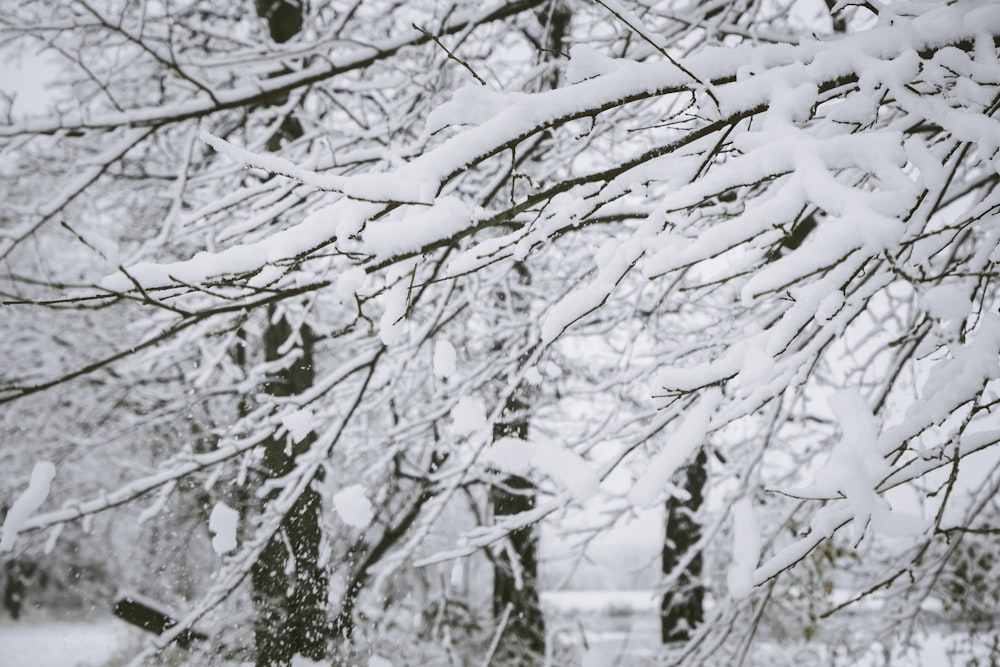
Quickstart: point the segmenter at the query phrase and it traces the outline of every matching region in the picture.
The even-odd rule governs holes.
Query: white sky
[[[15,118],[43,113],[51,101],[51,97],[47,89],[55,74],[55,67],[38,55],[28,54],[12,57],[6,54],[0,54],[0,90],[6,95],[16,95],[13,111]]]

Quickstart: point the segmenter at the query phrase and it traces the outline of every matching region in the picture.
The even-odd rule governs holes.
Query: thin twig
[[[501,616],[499,624],[486,654],[481,665],[483,667],[489,667],[496,652],[514,606],[512,602],[508,602]]]
[[[453,52],[443,45],[439,38],[426,30],[415,23],[411,23],[412,27],[432,41],[447,54],[448,58],[455,61],[467,70],[484,88],[487,84],[473,69],[467,62],[455,56]]]
[[[642,29],[628,20],[622,13],[608,5],[604,0],[596,0],[596,2],[602,6],[609,12],[655,49],[662,55],[672,64],[683,73],[701,86],[712,100],[717,109],[721,109],[719,101],[712,91],[711,87],[684,66],[667,52],[667,50],[657,43]]]

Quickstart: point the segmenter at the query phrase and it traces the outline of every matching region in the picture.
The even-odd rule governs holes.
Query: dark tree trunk
[[[304,17],[305,0],[254,0],[258,16],[266,21],[271,38],[278,43],[285,43],[301,31]],[[264,149],[269,152],[277,152],[284,143],[300,138],[305,132],[295,113],[289,113],[282,119],[278,129],[265,143]],[[277,95],[267,101],[268,105],[283,105],[287,100],[287,95]],[[289,73],[289,69],[284,67],[271,73],[270,76],[277,76]]]
[[[4,563],[4,577],[5,583],[4,588],[3,605],[14,621],[19,619],[27,587],[27,579],[35,567],[32,563],[12,558]],[[2,515],[7,516],[9,508],[4,506]]]
[[[286,666],[297,653],[316,661],[325,657],[327,629],[325,600],[328,584],[327,574],[319,565],[321,498],[310,486],[301,495],[286,517],[279,532],[265,548],[252,571],[253,599],[256,612],[255,641],[258,667]],[[300,332],[299,357],[264,386],[268,394],[281,397],[301,394],[314,384],[311,333],[305,326]],[[267,443],[262,464],[269,478],[279,478],[291,472],[297,456],[307,451],[315,437],[311,435],[293,446],[275,438]],[[294,333],[287,320],[283,317],[268,327],[264,337],[265,357],[269,362],[282,358],[279,349]],[[267,496],[265,503],[271,501],[278,494],[276,490]]]
[[[285,667],[297,653],[314,660],[325,658],[328,631],[326,597],[329,583],[327,573],[319,565],[321,498],[310,485],[302,494],[286,516],[278,534],[268,543],[252,571],[253,600],[256,612],[255,627],[256,667]],[[264,336],[265,359],[272,362],[284,356],[278,351],[296,333],[301,341],[297,346],[298,356],[293,363],[270,380],[264,388],[269,395],[282,397],[301,394],[312,386],[314,377],[311,332],[307,326],[295,332],[284,317],[273,322],[273,311],[269,310],[269,325]],[[271,38],[278,43],[286,42],[301,31],[304,17],[304,0],[254,0],[258,16],[266,21]],[[262,465],[268,477],[279,478],[291,472],[297,456],[307,451],[314,440],[313,434],[294,445],[275,439],[266,444]],[[283,119],[278,132],[267,141],[266,150],[277,151],[283,142],[300,138],[304,131],[293,113]],[[274,490],[263,502],[270,502],[278,493]],[[273,104],[282,104],[284,100],[274,100]]]
[[[707,478],[707,457],[704,450],[700,450],[694,461],[683,470],[683,488],[690,496],[686,501],[671,497],[666,501],[666,524],[665,539],[662,554],[662,570],[665,575],[673,572],[688,551],[696,545],[702,534],[695,517],[704,500],[704,489]],[[694,628],[703,621],[703,604],[705,591],[701,581],[703,560],[699,551],[680,575],[673,588],[664,593],[661,608],[661,635],[663,643],[688,641]]]
[[[538,545],[537,526],[528,526],[512,532],[509,536],[511,550],[518,561],[514,564],[506,548],[498,553],[494,562],[493,613],[499,619],[510,604],[511,609],[501,645],[503,653],[522,655],[522,664],[531,662],[523,653],[525,648],[541,656],[545,648],[545,630],[544,617],[539,606],[538,577]],[[511,474],[492,487],[490,498],[495,516],[499,517],[529,511],[535,507],[535,488],[531,481]],[[494,426],[494,441],[505,436],[525,440],[528,432],[527,401],[516,394],[508,399],[502,420]],[[519,570],[520,583],[515,573],[515,567]]]
[[[494,578],[492,602],[494,618],[500,619],[510,607],[499,650],[501,654],[517,656],[520,664],[539,662],[545,651],[545,619],[541,610],[538,585],[539,563],[539,542],[537,526],[531,525],[511,532],[508,538],[516,563],[505,548],[494,559]],[[540,62],[553,61],[563,56],[564,41],[572,16],[570,9],[562,0],[552,0],[535,11],[542,29],[537,44]],[[536,503],[536,489],[531,481],[516,475],[508,475],[490,488],[490,500],[495,518],[531,511]],[[529,425],[529,411],[528,386],[522,383],[506,403],[501,420],[494,426],[493,441],[505,437],[527,440]],[[555,89],[559,82],[559,71],[553,67],[539,82],[540,89]],[[530,275],[524,265],[518,262],[514,266],[520,284],[530,284]],[[512,308],[528,317],[528,305],[513,295]],[[540,145],[544,146],[550,135],[546,132]]]

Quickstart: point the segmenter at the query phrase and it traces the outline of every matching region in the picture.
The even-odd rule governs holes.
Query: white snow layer
[[[313,412],[307,408],[303,408],[284,416],[281,420],[282,424],[288,431],[294,443],[298,443],[305,439],[313,430]]]
[[[433,353],[433,370],[436,376],[444,378],[452,377],[456,370],[456,364],[457,354],[455,349],[451,342],[445,339],[440,339],[436,341]]]
[[[837,290],[829,294],[822,299],[817,307],[815,315],[818,320],[824,322],[831,320],[834,316],[843,306],[845,302],[845,297],[842,291]]]
[[[730,593],[734,599],[741,599],[749,595],[753,587],[752,576],[759,560],[761,545],[760,531],[750,498],[742,498],[734,504],[732,509],[733,519],[733,561],[727,575],[727,582]]]
[[[486,423],[486,414],[485,407],[482,401],[473,397],[462,397],[452,409],[451,414],[453,421],[452,428],[457,435],[469,435],[484,427]]]
[[[407,311],[408,289],[409,282],[404,278],[393,281],[388,276],[386,280],[388,289],[383,295],[384,310],[379,324],[380,338],[384,345],[390,346],[402,341],[406,332],[404,319]]]
[[[841,428],[842,438],[834,447],[826,465],[817,476],[817,484],[844,495],[854,517],[852,528],[855,540],[859,540],[876,509],[886,502],[874,492],[877,482],[884,474],[888,466],[877,450],[878,424],[863,398],[855,389],[845,389],[839,391],[827,400]]]
[[[28,487],[15,501],[5,517],[0,538],[0,552],[12,550],[19,532],[32,513],[36,511],[44,502],[48,494],[51,482],[55,476],[55,467],[51,462],[41,461],[35,464],[30,478]]]
[[[479,125],[498,115],[501,111],[522,101],[529,101],[527,94],[508,91],[495,91],[476,84],[467,84],[457,89],[449,101],[433,110],[426,118],[426,130],[431,133],[436,132],[448,126]]]
[[[488,465],[507,473],[520,475],[526,473],[530,467],[530,461],[535,449],[534,445],[524,440],[511,437],[503,437],[494,442],[484,453],[482,459]]]
[[[544,379],[537,367],[531,367],[526,370],[523,376],[524,381],[532,385],[540,385]]]
[[[619,61],[604,55],[589,45],[577,44],[570,48],[570,59],[566,73],[566,78],[569,83],[577,83],[598,76],[613,73],[629,61]]]
[[[254,153],[238,147],[220,138],[203,131],[200,138],[219,152],[228,156],[234,161],[272,173],[288,176],[321,190],[336,191],[358,200],[369,201],[387,201],[432,203],[437,187],[435,183],[418,181],[411,178],[401,178],[393,174],[379,174],[375,173],[346,176],[334,174],[321,174],[301,168],[287,159],[271,154]]]
[[[134,290],[133,278],[148,289],[183,282],[198,283],[215,276],[258,271],[265,264],[292,257],[334,240],[352,242],[358,231],[387,209],[381,202],[407,202],[423,205],[400,207],[424,209],[435,202],[435,194],[450,174],[491,155],[496,148],[536,130],[540,125],[601,104],[691,84],[689,75],[657,60],[644,63],[602,60],[597,53],[573,50],[573,76],[586,78],[572,85],[520,98],[469,88],[431,118],[431,126],[454,122],[475,124],[391,172],[348,176],[311,172],[275,156],[257,156],[207,134],[204,139],[236,161],[290,176],[317,189],[347,194],[309,215],[299,224],[263,239],[170,264],[141,263],[105,278],[101,285],[110,290]],[[872,72],[871,59],[892,63],[865,82],[868,87],[884,81],[902,106],[920,110],[930,121],[946,127],[957,139],[977,143],[985,151],[1000,144],[1000,130],[985,119],[980,122],[969,112],[931,103],[904,87],[922,65],[916,52],[928,45],[976,38],[1000,25],[1000,6],[970,2],[949,5],[896,25],[892,22],[833,41],[805,39],[798,44],[756,45],[705,49],[685,60],[686,67],[705,81],[748,73],[713,89],[723,117],[770,103],[761,132],[753,132],[762,143],[772,142],[818,98],[815,82],[831,80],[856,72]],[[683,199],[703,200],[702,187],[732,186],[737,175],[757,178],[740,164],[771,172],[795,172],[796,190],[836,208],[833,214],[870,235],[863,243],[875,250],[899,230],[893,219],[878,219],[858,190],[840,185],[829,171],[859,166],[887,175],[910,157],[926,182],[941,178],[934,170],[935,156],[905,154],[899,133],[885,132],[885,140],[896,145],[891,154],[872,144],[873,132],[854,140],[846,134],[805,144],[799,136],[789,137],[788,150],[766,150],[767,157],[785,155],[784,164],[765,163],[761,155],[744,155],[728,167],[673,192],[660,209],[687,206]],[[417,234],[421,246],[453,236],[460,221],[443,211],[443,223],[428,219]],[[587,311],[587,302],[604,288],[600,283],[590,293],[574,295],[575,306],[552,322],[546,334],[558,334],[563,326]],[[81,120],[72,115],[13,126],[12,132],[44,127],[60,128]],[[130,120],[141,117],[162,118],[163,108],[129,111]],[[779,261],[762,281],[796,268]],[[842,158],[860,156],[872,164],[844,165]],[[857,195],[838,204],[838,194],[846,190]],[[830,252],[841,252],[849,235],[843,236]],[[387,251],[373,238],[375,255]],[[819,156],[812,168],[798,162]],[[107,114],[103,119],[122,119],[121,114]],[[293,77],[306,76],[309,67]],[[203,104],[191,101],[185,108]],[[745,153],[753,147],[740,145]]]
[[[945,321],[961,321],[967,318],[972,308],[972,303],[964,291],[958,285],[946,284],[933,287],[922,295],[921,300],[922,305],[932,317]]]
[[[390,258],[431,244],[440,239],[449,237],[459,232],[469,224],[472,215],[461,200],[454,197],[447,196],[439,198],[431,207],[405,207],[400,213],[385,220],[370,222],[363,233],[363,239],[367,249],[381,259]]]
[[[852,537],[855,542],[860,541],[869,525],[876,530],[894,536],[911,536],[921,533],[926,527],[925,522],[912,515],[893,510],[887,500],[878,493],[879,482],[889,473],[890,467],[879,446],[879,424],[864,399],[856,389],[843,389],[830,396],[828,402],[841,428],[842,437],[834,447],[824,467],[817,473],[813,488],[826,495],[842,495],[845,499],[852,521]],[[816,524],[813,529],[821,529]]]
[[[567,490],[578,502],[582,502],[595,495],[599,491],[600,480],[596,472],[584,459],[574,452],[566,448],[550,443],[540,443],[535,450],[530,460],[531,466],[550,477]]]
[[[667,436],[665,446],[652,457],[644,474],[638,479],[628,495],[629,502],[634,506],[645,507],[651,506],[668,486],[674,473],[688,460],[691,455],[703,442],[708,429],[712,413],[721,400],[721,391],[715,387],[706,391],[686,416],[681,424],[671,435]]]
[[[355,266],[346,270],[337,277],[335,285],[335,295],[338,301],[343,304],[354,303],[357,294],[363,283],[366,276],[365,270],[361,267]]]
[[[239,519],[239,513],[221,501],[215,504],[209,518],[209,531],[213,534],[212,543],[213,550],[220,555],[233,551],[237,545],[237,527]]]
[[[549,477],[571,494],[576,501],[582,503],[597,493],[600,486],[600,477],[585,459],[569,449],[553,443],[532,443],[512,437],[502,437],[495,442],[483,454],[482,460],[487,465],[509,474],[523,475],[532,468]]]
[[[364,487],[358,483],[344,488],[334,494],[333,499],[334,509],[343,522],[353,527],[364,528],[368,526],[374,517],[374,511],[371,503],[368,498]]]

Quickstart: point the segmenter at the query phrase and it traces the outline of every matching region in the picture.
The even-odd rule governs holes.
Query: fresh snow
[[[638,507],[647,507],[652,505],[668,487],[675,472],[685,464],[698,447],[702,445],[714,410],[721,400],[721,393],[716,387],[706,391],[684,418],[680,426],[664,438],[665,442],[659,451],[653,456],[645,470],[628,493],[628,499],[631,504]]]
[[[544,378],[538,368],[533,366],[527,369],[524,373],[523,378],[526,383],[533,385],[539,385],[543,382]]]
[[[391,174],[365,174],[348,177],[331,174],[321,174],[303,169],[286,159],[275,155],[249,152],[207,132],[201,132],[201,139],[213,148],[237,162],[272,173],[288,176],[319,189],[340,192],[355,199],[366,201],[393,201],[431,203],[437,188],[435,184],[398,178]]]
[[[440,337],[435,343],[433,354],[433,370],[436,376],[443,378],[448,378],[454,375],[456,371],[456,367],[457,353],[455,348],[449,340]]]
[[[566,78],[569,83],[577,83],[594,77],[613,73],[629,62],[610,58],[587,44],[576,44],[570,48],[570,59],[567,67]]]
[[[472,215],[461,200],[454,197],[441,197],[429,207],[403,207],[400,213],[383,220],[369,222],[363,234],[363,239],[366,249],[379,259],[385,259],[429,245],[441,239],[450,237],[465,228],[470,222]]]
[[[328,455],[342,434],[359,427],[376,432],[385,401],[410,396],[399,412],[401,423],[378,436],[378,455],[339,444],[348,460],[388,461],[442,422],[444,445],[457,452],[440,476],[446,500],[481,472],[539,473],[536,509],[461,536],[469,554],[501,539],[503,533],[567,512],[625,476],[628,487],[598,500],[605,526],[680,491],[671,482],[710,437],[717,452],[705,507],[732,498],[732,561],[726,579],[731,596],[742,600],[848,524],[876,568],[892,564],[868,540],[930,537],[930,522],[902,511],[892,491],[917,491],[926,517],[939,502],[938,527],[969,527],[953,514],[967,509],[968,487],[933,485],[995,451],[996,435],[983,430],[1000,378],[1000,324],[987,280],[1000,258],[996,195],[988,188],[997,166],[1000,125],[988,112],[996,97],[1000,6],[987,0],[882,7],[867,25],[855,15],[844,35],[778,35],[777,45],[751,27],[718,24],[720,33],[753,34],[742,47],[694,47],[681,68],[668,58],[650,57],[682,24],[665,11],[652,19],[671,27],[653,32],[619,0],[599,2],[637,35],[634,59],[614,59],[574,38],[560,89],[531,93],[468,84],[427,116],[424,136],[388,128],[401,144],[349,153],[289,144],[286,157],[262,155],[205,132],[200,139],[238,163],[283,176],[196,209],[238,219],[188,260],[171,264],[142,262],[103,279],[102,287],[151,299],[141,288],[195,287],[149,292],[178,310],[163,309],[146,343],[182,308],[209,308],[213,298],[258,299],[273,288],[307,287],[287,303],[310,320],[328,307],[318,290],[333,279],[337,316],[371,323],[370,341],[360,326],[348,372],[328,371],[298,404],[339,413],[359,361],[386,353],[339,424],[320,437],[313,453]],[[539,297],[521,326],[541,339],[531,362],[574,355],[572,334],[592,335],[591,324],[604,327],[605,347],[620,355],[613,370],[601,364],[547,387],[529,440],[489,440],[490,385],[516,376],[511,357],[492,367],[476,357],[479,341],[461,349],[471,358],[459,378],[456,347],[435,328],[464,343],[482,336],[482,305],[468,298],[513,262],[540,258],[531,288]],[[118,121],[120,129],[0,243],[0,253],[64,209],[108,168],[172,119],[211,112],[200,99],[119,113],[75,113],[0,127],[0,135],[47,130],[58,143]],[[119,488],[39,516],[55,467],[39,465],[3,523],[0,551],[13,549],[18,533],[84,517],[159,491],[139,521],[158,515],[181,477],[211,466],[206,491],[232,459],[260,444],[229,439],[214,452],[189,453]],[[567,191],[524,207],[514,201],[547,185],[517,172],[518,151],[580,125],[558,168]],[[217,91],[225,106],[345,71],[321,59],[297,71]],[[793,532],[770,522],[787,499],[758,492],[773,473],[783,480],[809,480]],[[369,526],[375,513],[365,488],[356,483],[333,494],[332,505],[345,525]],[[349,65],[358,49],[377,62],[421,38],[412,36],[333,48],[330,58]],[[219,502],[208,521],[217,554],[235,550],[239,515]],[[286,403],[287,414],[267,412],[266,431],[280,425],[299,443],[313,431],[314,414]],[[402,548],[399,563],[413,558],[445,508],[437,499]],[[225,346],[205,342],[197,388],[206,389],[226,360]],[[689,97],[696,107],[668,119],[674,126],[628,127],[630,122]],[[546,420],[577,399],[593,413],[565,429]],[[808,214],[818,224],[797,249],[783,241]],[[182,225],[204,234],[212,220],[184,212]],[[225,326],[215,319],[187,330],[190,341]],[[707,541],[725,533],[725,516],[704,527]],[[623,129],[621,147],[600,134],[602,125]],[[448,382],[425,381],[427,342],[432,342],[431,371]],[[599,175],[632,157],[642,158],[608,180]],[[257,386],[249,369],[234,369],[245,389]],[[89,244],[109,258],[118,251],[98,238]],[[670,399],[659,413],[648,406],[650,393]],[[521,373],[529,385],[544,381],[538,367]],[[188,204],[182,170],[175,211]],[[691,313],[693,325],[670,331],[673,320]],[[636,318],[655,297],[667,307]],[[510,180],[512,214],[499,213]],[[322,457],[308,456],[298,470],[313,470]],[[233,430],[253,434],[248,415]],[[200,289],[219,277],[224,292]],[[368,667],[387,667],[388,661],[372,655]],[[577,225],[587,245],[569,241]],[[615,396],[606,414],[598,396]]]
[[[569,492],[573,499],[581,504],[599,492],[600,478],[595,469],[583,458],[571,450],[550,442],[534,443],[510,437],[502,437],[495,442],[483,453],[482,460],[486,465],[509,474],[522,475],[532,468],[547,476]]]
[[[100,667],[127,648],[136,645],[139,639],[149,636],[116,618],[102,617],[97,621],[45,621],[26,618],[16,622],[0,621],[0,667]]]
[[[237,529],[239,521],[239,512],[220,501],[215,504],[209,518],[209,530],[212,535],[212,547],[217,554],[222,555],[233,551],[237,545]]]
[[[854,517],[852,528],[855,541],[859,540],[869,522],[876,513],[888,509],[886,501],[876,493],[876,483],[887,473],[888,464],[881,456],[877,448],[878,424],[866,402],[856,389],[843,389],[831,395],[828,402],[841,428],[841,439],[834,447],[826,466],[817,475],[817,485],[842,494],[851,508]]]
[[[12,550],[18,535],[31,515],[43,504],[49,493],[50,485],[56,474],[55,466],[51,462],[41,461],[36,463],[31,474],[27,489],[16,499],[5,517],[0,538],[0,552]]]
[[[487,121],[509,106],[525,101],[530,101],[526,94],[506,91],[495,91],[477,84],[466,84],[455,91],[449,101],[439,106],[429,113],[426,120],[426,130],[431,134],[449,126],[478,125]]]
[[[921,303],[931,316],[942,321],[960,321],[967,318],[972,308],[972,303],[968,296],[958,285],[950,284],[941,284],[930,289],[921,296]]]
[[[459,399],[451,411],[452,423],[452,430],[459,436],[469,435],[485,427],[487,418],[485,405],[481,399],[475,397],[467,396]]]
[[[283,426],[287,429],[294,443],[298,443],[305,439],[313,430],[313,414],[311,410],[307,408],[302,408],[282,417],[281,422]]]
[[[730,594],[736,599],[742,599],[749,595],[753,586],[752,576],[760,557],[761,543],[760,531],[751,498],[741,498],[732,507],[733,527],[733,560],[727,575],[727,581]]]
[[[482,455],[481,460],[487,465],[510,474],[522,475],[530,469],[530,462],[535,450],[535,446],[527,441],[511,437],[503,437],[496,440]]]
[[[530,460],[530,465],[550,477],[567,490],[575,500],[581,503],[593,496],[599,491],[600,479],[595,470],[580,456],[571,450],[551,443],[544,442],[538,444]]]
[[[344,523],[355,528],[366,528],[374,518],[374,509],[363,486],[359,484],[354,484],[341,489],[333,495],[333,505],[337,514]]]
[[[336,280],[334,291],[337,300],[343,304],[348,304],[353,305],[357,294],[364,281],[366,274],[363,268],[356,266],[352,266],[340,274]]]
[[[405,276],[401,276],[397,274],[386,277],[386,284],[387,288],[382,297],[384,308],[383,313],[379,321],[379,335],[382,342],[387,346],[396,345],[406,337],[405,316],[407,309],[408,288],[409,283]]]
[[[959,2],[907,20],[905,30],[890,23],[832,41],[805,38],[797,44],[749,45],[733,48],[706,48],[684,60],[687,68],[702,80],[753,73],[713,89],[724,117],[772,104],[775,113],[766,115],[763,131],[755,132],[763,145],[779,138],[765,135],[779,128],[788,150],[768,150],[769,162],[746,154],[671,194],[660,208],[690,205],[723,189],[795,168],[812,177],[822,175],[804,164],[811,155],[824,155],[822,170],[848,168],[844,159],[867,158],[880,174],[889,173],[879,166],[906,159],[898,136],[875,132],[809,139],[802,133],[794,137],[791,124],[816,97],[817,82],[838,80],[854,72],[865,72],[864,88],[887,85],[900,103],[914,108],[963,139],[1000,145],[1000,126],[908,92],[904,86],[920,67],[915,51],[945,41],[975,40],[982,32],[1000,26],[1000,7]],[[689,87],[692,78],[672,64],[658,59],[646,63],[624,62],[616,69],[565,87],[532,95],[529,103],[487,107],[495,113],[390,173],[343,177],[306,171],[279,157],[253,154],[207,134],[203,138],[236,160],[297,178],[323,190],[334,190],[366,201],[343,198],[315,212],[300,224],[256,242],[170,264],[143,263],[129,268],[129,274],[148,289],[173,284],[176,279],[198,284],[211,277],[259,270],[265,263],[289,258],[336,238],[345,241],[386,208],[376,202],[419,202],[422,208],[434,203],[434,193],[448,175],[495,152],[496,147],[523,136],[545,122],[573,116],[611,101]],[[876,248],[897,231],[889,219],[872,219],[875,211],[858,209],[857,203],[866,198],[861,191],[850,189],[856,194],[843,202],[856,230],[872,229],[871,248]],[[547,324],[543,341],[596,305],[607,285],[603,280],[592,290],[573,296],[573,306]],[[811,178],[793,179],[836,210],[842,209],[834,193],[849,190],[829,176],[814,182]],[[87,119],[89,128],[112,122],[133,122],[180,111],[153,108]],[[0,128],[0,133],[73,127],[73,116]],[[434,231],[431,218],[417,237],[421,245],[453,235],[455,218],[446,215],[445,231]],[[574,73],[581,76],[609,66],[584,52]],[[114,291],[135,289],[129,277],[120,272],[105,279],[101,285]],[[268,81],[272,85],[309,74],[312,68]],[[183,107],[193,114],[207,102],[201,100]],[[239,99],[245,90],[226,92],[225,99]],[[471,91],[481,101],[489,92]],[[904,197],[892,197],[902,205]]]

